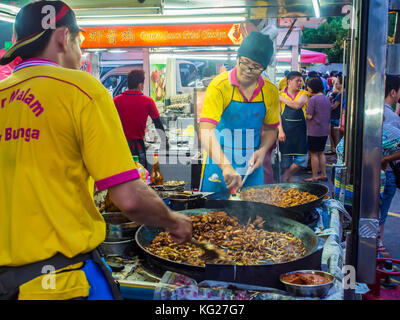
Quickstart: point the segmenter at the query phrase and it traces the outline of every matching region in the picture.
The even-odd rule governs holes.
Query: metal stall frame
[[[345,264],[354,266],[356,270],[356,281],[369,284],[375,283],[376,264],[376,244],[379,231],[379,188],[382,132],[385,78],[389,4],[393,7],[400,9],[400,0],[353,0],[353,5],[350,48],[345,53],[345,60],[348,64],[346,75],[346,119],[344,165],[340,168],[342,172],[342,189],[348,184],[350,176],[354,186],[352,220],[352,228],[346,247],[347,254]],[[274,18],[285,13],[281,9],[289,10],[291,6],[277,5],[267,12],[267,18]],[[341,6],[348,5],[349,1],[336,1],[329,13],[342,14]],[[305,1],[293,1],[297,5],[303,9]],[[347,295],[344,299],[354,299],[354,291]],[[308,16],[313,11],[307,10]],[[328,15],[328,11],[322,13]],[[293,18],[297,17],[294,13]]]
[[[350,62],[350,85],[351,91],[348,95],[349,106],[346,111],[347,120],[345,154],[346,164],[351,164],[348,168],[353,179],[354,190],[353,195],[353,222],[351,235],[348,243],[346,264],[355,266],[357,282],[369,284],[375,283],[376,262],[376,247],[379,230],[379,200],[380,168],[382,144],[382,132],[386,59],[386,51],[388,27],[388,1],[376,0],[354,1],[354,28],[352,36],[352,50]]]

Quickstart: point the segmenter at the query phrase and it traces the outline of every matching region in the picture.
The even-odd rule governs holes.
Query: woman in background
[[[340,122],[340,108],[339,106],[341,102],[342,80],[341,75],[338,75],[334,82],[334,86],[332,91],[329,95],[329,99],[331,103],[331,110],[330,129],[330,133],[329,133],[331,149],[326,155],[332,155],[336,154],[336,147],[340,139],[339,136],[339,130],[338,130]]]
[[[324,152],[326,143],[330,128],[331,108],[331,104],[328,98],[323,94],[324,88],[323,84],[320,78],[311,78],[307,83],[307,89],[311,96],[306,111],[307,127],[308,147],[311,157],[312,177],[304,180],[307,182],[327,181],[326,168],[326,158]]]

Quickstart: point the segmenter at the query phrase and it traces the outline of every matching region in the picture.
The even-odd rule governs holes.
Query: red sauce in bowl
[[[296,273],[283,276],[282,279],[284,281],[292,284],[307,285],[318,285],[327,283],[331,281],[325,277],[320,275],[315,274],[305,273],[296,272]]]

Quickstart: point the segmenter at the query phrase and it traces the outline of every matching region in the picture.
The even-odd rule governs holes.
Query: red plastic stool
[[[396,286],[392,285],[393,288],[382,288],[381,280],[386,278],[388,276],[400,276],[400,272],[396,272],[385,269],[385,263],[389,262],[392,264],[400,264],[400,260],[392,259],[377,259],[376,280],[375,284],[367,286],[371,289],[368,293],[362,295],[363,300],[400,300],[400,286],[398,285]]]

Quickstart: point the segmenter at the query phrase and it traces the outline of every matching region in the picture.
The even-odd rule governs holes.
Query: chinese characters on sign
[[[88,27],[83,29],[86,31],[82,44],[82,48],[113,47],[144,47],[167,46],[181,46],[222,45],[240,45],[243,38],[240,29],[240,24],[215,24],[211,25],[176,25],[154,26],[120,27],[122,26],[108,27]]]
[[[131,43],[135,41],[135,37],[134,33],[132,29],[128,29],[130,30],[122,31],[121,36],[121,41],[123,42],[127,42]]]
[[[109,29],[107,35],[108,43],[111,45],[116,45],[117,39],[117,35],[115,30],[111,29]]]

